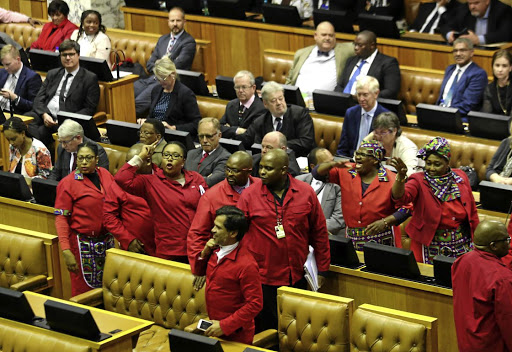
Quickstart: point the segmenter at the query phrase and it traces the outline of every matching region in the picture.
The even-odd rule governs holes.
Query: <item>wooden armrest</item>
[[[73,302],[86,305],[95,307],[100,305],[103,304],[103,292],[102,288],[97,288],[92,290],[76,296],[71,297],[69,300]]]
[[[93,120],[94,120],[97,126],[105,124],[107,120],[107,116],[106,112],[96,112],[93,116]]]
[[[266,330],[255,335],[253,339],[253,345],[259,347],[265,348],[267,349],[271,347],[279,345],[278,332],[274,329],[269,329],[271,330]]]
[[[37,275],[37,276],[27,279],[12,285],[9,288],[13,290],[21,292],[27,290],[32,290],[36,288],[39,288],[48,284],[48,280],[47,276],[43,275]]]

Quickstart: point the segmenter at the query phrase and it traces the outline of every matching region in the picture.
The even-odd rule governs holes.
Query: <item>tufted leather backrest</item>
[[[160,36],[159,34],[145,33],[143,32],[127,31],[119,29],[112,29],[108,28],[106,33],[110,38],[112,47],[113,49],[122,50],[125,55],[125,58],[130,58],[134,61],[132,62],[141,64],[145,69],[146,63],[149,59],[153,51]]]
[[[317,118],[313,117],[313,121],[315,134],[315,141],[318,147],[322,147],[328,149],[335,156],[341,135],[343,123],[343,119],[339,118],[334,118],[331,120],[324,119],[316,117]]]
[[[126,157],[127,151],[119,150],[120,149],[124,149],[128,150],[130,148],[120,147],[116,146],[117,149],[112,148],[105,146],[107,145],[102,145],[106,152],[109,160],[109,172],[113,175],[115,175],[120,168],[126,163]]]
[[[407,114],[416,114],[416,105],[420,103],[435,104],[439,95],[444,75],[444,71],[439,70],[427,69],[405,66],[400,66],[401,76],[401,88],[399,94],[399,99],[403,101]]]
[[[266,81],[273,81],[284,84],[291,68],[293,63],[294,52],[277,50],[271,49],[265,49],[263,56],[263,79]]]
[[[42,25],[35,28],[27,23],[11,23],[7,24],[3,23],[5,24],[0,24],[0,31],[4,32],[10,36],[18,43],[24,48],[28,48],[39,36],[42,29]]]
[[[197,101],[200,112],[202,118],[209,117],[213,117],[219,120],[221,119],[225,112],[226,106],[228,102],[227,100],[202,98]]]
[[[188,265],[178,263],[110,248],[107,253],[103,279],[103,296],[105,309],[138,318],[153,321],[157,324],[169,329],[175,328],[182,330],[187,326],[207,316],[204,293],[204,288],[196,292],[193,287],[193,276]]]

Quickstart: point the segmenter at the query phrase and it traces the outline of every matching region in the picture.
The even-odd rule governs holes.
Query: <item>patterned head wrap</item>
[[[430,141],[423,146],[418,152],[417,157],[418,157],[424,160],[426,159],[428,154],[432,153],[436,153],[444,158],[449,161],[451,157],[450,147],[448,142],[445,138],[441,137],[436,137]]]
[[[374,140],[363,140],[360,145],[360,148],[366,148],[370,149],[369,152],[379,161],[383,161],[384,159],[385,153],[385,149],[382,144],[378,141]]]

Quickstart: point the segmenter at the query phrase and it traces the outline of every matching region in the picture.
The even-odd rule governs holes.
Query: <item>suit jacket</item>
[[[300,175],[300,166],[298,165],[294,151],[288,148],[287,153],[289,158],[289,162],[288,171],[293,177]],[[263,154],[260,153],[252,155],[253,163],[252,177],[259,177],[259,167],[262,156],[262,155]]]
[[[386,16],[392,16],[395,21],[401,19],[403,16],[403,10],[404,1],[400,0],[387,0],[388,6],[378,6],[380,7],[371,6],[368,11],[366,8],[367,0],[357,0],[356,5],[355,4],[357,14],[372,14]]]
[[[236,129],[239,127],[246,129],[250,126],[255,119],[266,112],[266,108],[264,107],[263,103],[260,98],[256,96],[253,103],[249,108],[245,110],[242,116],[241,124],[239,124],[238,112],[240,104],[240,100],[237,98],[232,100],[227,104],[225,112],[220,121],[222,134],[223,137],[233,139],[236,135]],[[228,123],[230,127],[224,126]]]
[[[288,148],[293,149],[297,156],[306,156],[315,147],[314,130],[313,122],[307,109],[294,105],[287,105],[288,108],[283,117],[281,132],[287,137],[288,143]],[[256,119],[250,126],[244,134],[238,135],[235,138],[242,141],[246,149],[250,149],[252,144],[261,142],[266,133],[274,131],[271,112],[267,112]]]
[[[286,84],[296,85],[295,84],[301,69],[304,63],[311,53],[318,46],[313,45],[308,47],[300,49],[295,53],[294,58],[293,64],[290,70],[286,80]],[[341,44],[336,44],[335,48],[336,74],[337,80],[339,80],[344,67],[346,62],[348,58],[354,55],[354,48],[352,43],[345,43]]]
[[[419,32],[425,23],[427,18],[437,5],[434,1],[429,3],[420,3],[417,16],[414,21],[410,27],[410,30],[414,30]],[[457,14],[457,12],[462,10],[461,6],[465,6],[460,3],[456,0],[451,0],[446,6],[446,11],[441,15],[436,28],[438,30],[447,23],[448,20]],[[433,30],[436,31],[436,29]]]
[[[501,42],[507,42],[512,40],[512,10],[510,6],[505,4],[498,0],[491,0],[487,25],[487,32],[484,36],[486,44]],[[466,28],[473,31],[475,30],[476,21],[476,17],[472,16],[469,10],[468,6],[462,5],[453,17],[447,18],[447,23],[443,25],[440,29],[444,37],[451,31],[460,31]]]
[[[185,31],[183,32],[176,42],[171,50],[170,58],[176,66],[177,69],[190,70],[196,51],[196,43],[193,37]],[[152,54],[146,65],[147,71],[152,72],[156,61],[162,57],[167,53],[167,48],[171,39],[170,33],[164,35],[159,38]]]
[[[201,117],[195,94],[186,86],[178,81],[176,81],[173,91],[171,93],[171,99],[165,114],[165,121],[171,125],[175,125],[178,130],[189,132],[194,135],[197,133],[197,126]],[[151,95],[151,103],[148,117],[153,118],[154,109],[164,91],[160,84],[153,88]]]
[[[57,150],[57,160],[48,178],[49,179],[59,181],[71,173],[70,166],[71,154],[64,149],[60,143]],[[98,145],[98,155],[99,157],[98,166],[103,168],[109,171],[109,160],[107,155],[103,147],[95,142],[84,136],[83,141],[89,143]]]
[[[199,165],[199,163],[202,157],[203,148],[198,148],[188,151],[185,166],[186,170],[199,172],[204,178],[208,186],[211,187],[221,181],[225,178],[225,166],[227,161],[231,154],[225,149],[219,145],[217,149],[212,153]]]
[[[333,235],[343,235],[342,231],[345,227],[341,206],[341,189],[339,185],[332,183],[325,183],[321,204],[322,209],[326,219],[328,231]],[[312,173],[296,176],[296,179],[303,181],[311,185],[313,178]]]
[[[14,93],[20,97],[18,104],[13,106],[14,113],[19,114],[23,114],[31,110],[33,105],[33,102],[42,84],[41,77],[35,72],[26,66],[24,65],[21,71],[15,88]],[[4,86],[10,74],[4,69],[0,69],[0,88]]]
[[[361,119],[361,109],[362,109],[360,105],[356,105],[356,106],[349,108],[346,112],[339,144],[337,150],[337,154],[345,156],[352,158],[355,152],[358,148],[357,141],[358,143],[360,125]],[[375,118],[380,114],[387,111],[389,111],[381,105],[379,103],[372,120],[372,125]],[[370,128],[370,132],[374,129]]]
[[[378,80],[380,87],[380,92],[379,96],[383,98],[396,99],[400,90],[401,81],[399,65],[397,59],[378,52],[372,64],[371,65],[367,75],[375,78]],[[360,58],[357,56],[353,56],[348,59],[342,72],[341,79],[338,83],[336,90],[341,92],[348,83],[353,70]]]
[[[478,111],[480,108],[484,91],[488,83],[487,73],[481,68],[473,62],[472,62],[459,79],[452,97],[451,106],[458,108],[461,115],[467,115],[471,110]],[[443,96],[446,85],[452,74],[456,68],[456,65],[452,64],[446,69],[439,95],[436,104],[440,104]]]

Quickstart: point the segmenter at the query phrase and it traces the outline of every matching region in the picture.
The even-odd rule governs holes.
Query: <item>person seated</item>
[[[466,38],[471,41],[474,45],[481,45],[511,41],[512,37],[512,11],[510,6],[498,0],[468,0],[466,5],[461,6],[459,11],[451,17],[447,18],[447,22],[440,28],[443,35],[449,43],[453,43],[457,39],[456,32],[467,31],[467,33],[462,33],[459,38]]]
[[[68,16],[70,9],[66,2],[62,0],[53,0],[48,7],[48,14],[52,21],[45,24],[44,25],[38,38],[30,46],[31,49],[38,49],[50,51],[56,51],[64,40],[69,39],[74,30],[78,28],[77,26],[68,20]]]
[[[359,33],[354,40],[355,51],[356,55],[347,60],[336,89],[345,93],[355,95],[356,91],[355,83],[358,77],[370,76],[374,77],[378,80],[380,87],[380,96],[383,98],[396,99],[399,92],[401,82],[399,65],[397,59],[380,53],[377,49],[377,37],[373,32],[365,30]]]
[[[461,7],[464,6],[456,0],[437,0],[434,2],[421,2],[419,5],[418,13],[414,21],[408,31],[433,34],[439,32],[441,27],[446,23],[447,19],[451,18],[456,15],[457,11],[462,11]]]
[[[87,10],[82,13],[80,23],[80,27],[72,33],[70,39],[78,42],[81,51],[80,54],[82,56],[102,59],[106,60],[110,68],[112,67],[110,58],[111,48],[111,42],[108,36],[105,34],[106,28],[102,23],[102,16],[98,11],[92,10]]]
[[[308,19],[312,16],[313,10],[313,4],[312,0],[272,0],[271,3],[274,4],[281,5],[294,6],[297,8],[300,18],[304,20]]]
[[[0,59],[4,68],[0,69],[0,87],[3,87],[0,92],[0,108],[5,111],[10,110],[12,105],[13,112],[20,115],[32,110],[33,102],[42,84],[41,77],[35,72],[21,62],[20,53],[14,46],[8,44],[3,47],[0,52]]]
[[[384,16],[391,16],[396,21],[397,21],[403,18],[403,14],[404,8],[403,9],[404,2],[401,0],[357,0],[355,5],[357,14],[370,14]]]
[[[503,184],[512,185],[512,155],[511,151],[512,141],[512,136],[510,136],[502,140],[498,148],[492,158],[487,167],[486,174],[486,179],[492,182]],[[512,134],[512,124],[510,124],[510,133]]]
[[[389,111],[376,102],[380,92],[379,87],[379,83],[374,77],[366,76],[357,79],[355,86],[358,101],[358,105],[350,108],[346,112],[341,136],[337,149],[337,155],[352,158],[355,151],[363,140],[372,130],[372,125],[375,118],[382,113]]]
[[[261,153],[255,154],[252,155],[253,164],[252,171],[252,176],[259,177],[259,169],[261,158],[269,151],[273,149],[280,149],[284,150],[287,154],[289,158],[289,162],[288,171],[293,177],[300,175],[300,168],[297,162],[294,151],[287,147],[287,139],[282,132],[277,131],[266,133],[263,139],[261,145],[262,148]]]
[[[3,125],[3,134],[10,144],[9,153],[9,167],[8,171],[12,173],[17,173],[29,178],[37,177],[47,179],[52,168],[51,156],[49,151],[42,142],[32,137],[28,131],[25,123],[18,116],[13,116],[7,120]]]
[[[152,155],[152,162],[156,165],[160,165],[162,160],[162,155],[163,149],[167,143],[164,138],[165,132],[165,128],[162,122],[155,119],[150,118],[146,119],[140,128],[139,133],[140,138],[139,142],[146,145],[150,145],[156,142],[156,145]]]
[[[29,23],[33,28],[37,24],[41,24],[41,22],[37,20],[35,20],[29,17],[24,14],[2,8],[0,8],[0,23]]]
[[[199,120],[198,136],[201,147],[188,151],[185,164],[185,169],[192,171],[198,171],[204,178],[209,188],[222,181],[225,176],[225,166],[227,161],[231,154],[219,144],[220,139],[222,135],[219,122],[216,118],[209,117]]]
[[[236,135],[244,133],[247,129],[257,117],[266,112],[266,110],[261,100],[256,94],[256,90],[255,79],[252,73],[248,71],[243,70],[236,73],[233,79],[235,92],[238,98],[232,100],[227,104],[225,112],[220,121],[222,134],[226,138],[234,139]]]
[[[494,79],[493,82],[489,83],[485,89],[483,97],[483,102],[481,111],[489,113],[504,115],[510,116],[512,111],[512,86],[510,85],[512,68],[512,55],[507,49],[500,49],[494,53],[492,60],[493,75]]]
[[[341,191],[340,186],[334,183],[330,183],[315,179],[311,173],[312,171],[318,164],[326,162],[332,162],[334,159],[330,151],[324,148],[316,147],[308,154],[308,164],[310,173],[296,176],[296,179],[306,182],[315,190],[325,216],[328,230],[331,235],[339,235],[344,236],[345,224],[341,208]]]
[[[264,136],[269,132],[274,131],[278,131],[284,134],[287,138],[289,147],[295,152],[297,156],[305,156],[315,147],[314,130],[313,122],[307,109],[294,105],[287,105],[284,96],[284,88],[279,84],[271,80],[264,85],[261,92],[263,103],[268,111],[264,114],[260,116],[252,123],[244,134],[238,135],[235,138],[242,141],[246,149],[250,149],[253,143],[261,143]]]

